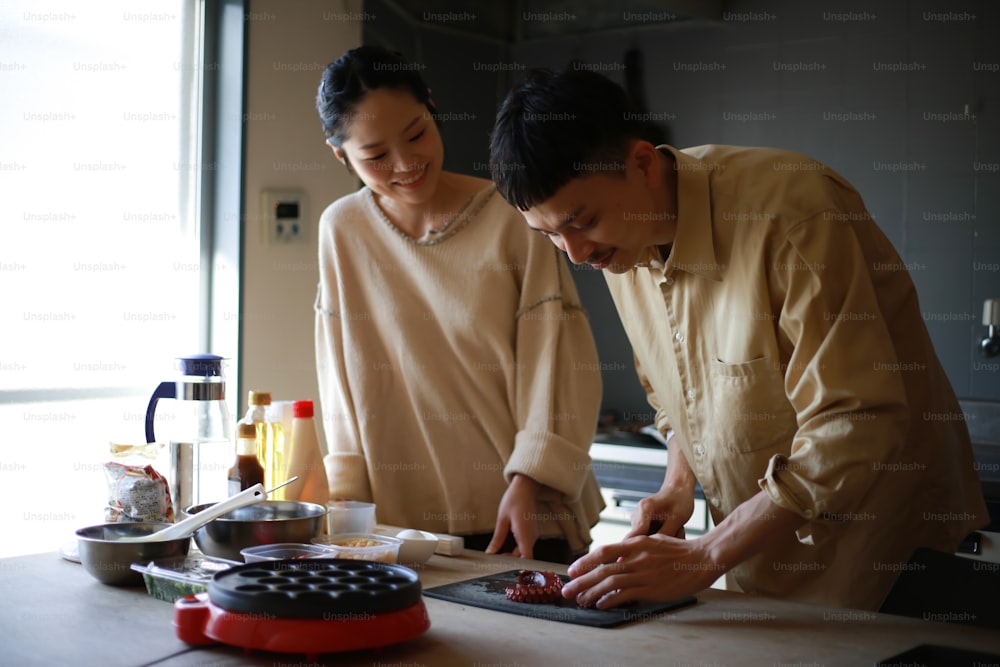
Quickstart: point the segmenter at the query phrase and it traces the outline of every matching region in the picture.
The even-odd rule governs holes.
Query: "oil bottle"
[[[257,457],[264,470],[264,484],[266,488],[270,488],[285,480],[278,478],[283,475],[284,465],[284,430],[281,422],[272,422],[267,419],[267,408],[271,403],[271,394],[267,392],[250,391],[248,397],[249,409],[241,423],[249,423],[255,425]]]

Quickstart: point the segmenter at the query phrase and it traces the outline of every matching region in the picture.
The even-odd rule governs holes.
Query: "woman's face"
[[[443,146],[437,127],[426,106],[407,91],[385,88],[369,91],[358,103],[345,127],[346,137],[340,149],[334,148],[335,153],[342,162],[346,158],[362,181],[375,193],[408,204],[419,204],[428,201],[436,189],[443,164]]]

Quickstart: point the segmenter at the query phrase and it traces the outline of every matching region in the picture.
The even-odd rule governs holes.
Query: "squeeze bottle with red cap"
[[[288,477],[298,476],[300,481],[287,487],[286,499],[317,503],[325,506],[329,498],[329,486],[318,440],[318,436],[314,418],[313,400],[299,400],[292,403],[293,412],[291,450],[286,459],[287,465]]]

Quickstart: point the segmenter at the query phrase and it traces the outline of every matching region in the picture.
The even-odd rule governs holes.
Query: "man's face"
[[[544,234],[576,264],[586,263],[597,269],[605,269],[614,273],[625,273],[635,265],[644,250],[651,246],[671,242],[675,222],[664,206],[663,192],[657,192],[657,186],[663,187],[658,166],[651,176],[648,162],[630,155],[625,164],[624,173],[597,173],[573,178],[550,198],[525,212],[524,216],[530,227]]]

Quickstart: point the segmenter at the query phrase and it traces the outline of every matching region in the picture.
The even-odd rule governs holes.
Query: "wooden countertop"
[[[108,587],[91,578],[81,566],[49,553],[0,560],[0,580],[5,599],[0,611],[4,650],[0,662],[13,665],[155,665],[161,667],[188,665],[268,665],[272,667],[332,664],[338,665],[518,667],[572,665],[579,667],[651,665],[825,665],[871,665],[921,644],[936,644],[1000,654],[1000,636],[996,631],[851,610],[805,605],[716,590],[701,592],[698,604],[611,629],[600,629],[545,621],[424,598],[432,625],[427,633],[413,641],[376,651],[324,655],[314,662],[301,655],[254,653],[224,646],[190,647],[177,639],[172,625],[173,605],[149,597],[143,588]],[[566,571],[562,566],[466,551],[457,558],[436,555],[418,571],[425,588],[522,567]]]

